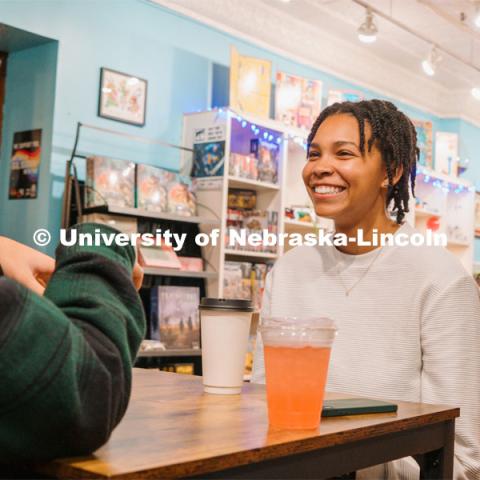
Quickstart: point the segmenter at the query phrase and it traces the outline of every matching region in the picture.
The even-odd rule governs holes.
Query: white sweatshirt
[[[267,278],[261,316],[285,316],[308,317],[325,315],[335,320],[338,330],[331,357],[327,390],[352,393],[361,396],[456,406],[461,407],[461,416],[456,422],[455,479],[480,480],[480,302],[478,287],[455,256],[442,247],[384,247],[380,253],[376,250],[360,255],[344,255],[333,247],[296,247],[278,260]],[[358,478],[418,479],[418,467],[412,459],[405,459],[361,472]],[[253,382],[264,382],[263,344],[258,336],[252,378]],[[410,234],[416,231],[405,223],[397,232]],[[358,281],[347,297],[344,292]]]

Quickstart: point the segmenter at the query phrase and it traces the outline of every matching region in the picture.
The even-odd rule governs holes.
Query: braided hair
[[[366,101],[336,103],[324,109],[314,123],[307,141],[307,155],[319,127],[327,117],[337,114],[350,114],[355,117],[359,125],[360,141],[360,149],[363,156],[365,152],[365,121],[369,123],[372,131],[371,136],[368,140],[367,146],[369,153],[374,143],[378,148],[385,165],[388,178],[388,188],[386,202],[386,207],[393,200],[392,212],[396,213],[396,223],[402,224],[405,214],[409,209],[408,205],[409,199],[409,183],[411,184],[412,194],[414,195],[416,168],[419,152],[415,127],[409,118],[397,109],[395,105],[388,101],[375,99]],[[403,166],[403,174],[396,184],[393,184],[393,178],[399,166]]]

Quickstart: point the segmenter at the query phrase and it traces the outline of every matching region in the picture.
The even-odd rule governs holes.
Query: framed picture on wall
[[[98,116],[138,126],[145,126],[147,89],[147,81],[138,77],[119,72],[106,68],[101,68]]]
[[[480,237],[480,192],[475,192],[475,230],[474,232],[476,237]]]

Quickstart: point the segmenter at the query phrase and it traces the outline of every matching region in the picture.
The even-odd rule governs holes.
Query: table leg
[[[414,456],[420,466],[420,480],[440,480],[453,479],[454,440],[455,424],[454,420],[445,423],[445,442],[443,448],[421,455]]]

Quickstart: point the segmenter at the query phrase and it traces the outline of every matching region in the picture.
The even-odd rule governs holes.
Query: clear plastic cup
[[[321,415],[331,349],[337,330],[333,321],[327,318],[270,317],[262,319],[260,330],[264,346],[267,398],[269,422],[272,427],[291,429],[313,429],[319,427]]]

